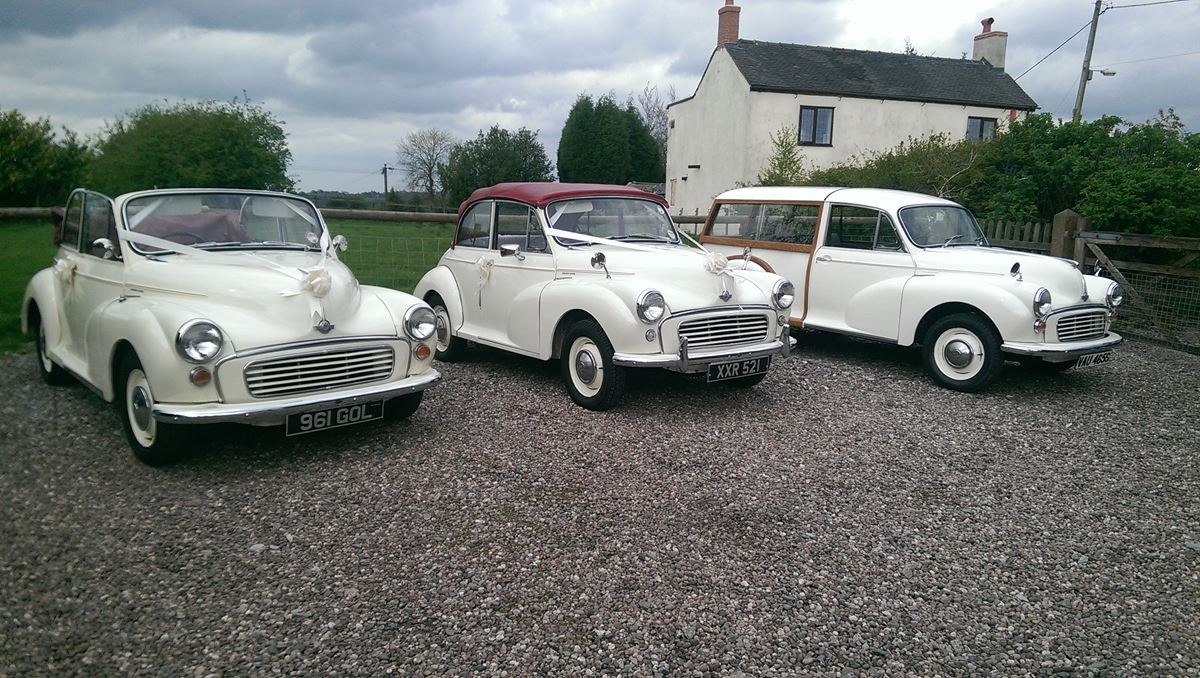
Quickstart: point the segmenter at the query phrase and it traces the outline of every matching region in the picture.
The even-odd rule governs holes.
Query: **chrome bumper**
[[[796,344],[796,340],[786,333],[780,339],[769,342],[740,347],[735,350],[715,350],[691,353],[688,349],[686,337],[681,339],[679,354],[654,354],[650,355],[615,353],[612,359],[614,365],[633,367],[653,367],[688,373],[704,371],[712,364],[777,355],[786,356]]]
[[[436,370],[431,370],[421,375],[383,384],[378,384],[355,389],[305,395],[287,399],[237,404],[208,403],[190,404],[156,403],[153,410],[153,417],[158,421],[177,424],[203,424],[227,422],[254,423],[282,421],[287,415],[388,399],[427,389],[442,378]]]
[[[1040,357],[1051,362],[1064,362],[1075,359],[1083,355],[1112,349],[1123,342],[1123,338],[1115,333],[1109,332],[1103,338],[1082,342],[1058,343],[1038,343],[1006,342],[1002,344],[1001,348],[1004,352],[1024,356]]]

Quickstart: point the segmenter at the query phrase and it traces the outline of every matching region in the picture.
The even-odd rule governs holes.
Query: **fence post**
[[[1049,255],[1064,258],[1073,258],[1074,252],[1074,245],[1072,241],[1074,234],[1079,231],[1082,218],[1079,214],[1070,209],[1066,209],[1055,215],[1053,219]]]

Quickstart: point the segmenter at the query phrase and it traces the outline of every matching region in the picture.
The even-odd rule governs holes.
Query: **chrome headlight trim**
[[[639,294],[636,303],[636,312],[639,319],[643,322],[649,324],[655,324],[662,320],[666,315],[667,310],[664,297],[661,293],[653,289],[647,289]]]
[[[195,364],[205,363],[219,355],[223,347],[224,339],[223,334],[218,326],[210,321],[202,319],[195,319],[184,323],[177,332],[175,343],[177,352],[185,361]]]
[[[403,322],[405,333],[414,340],[423,342],[433,336],[436,331],[436,317],[431,307],[423,303],[419,303],[412,306],[406,311]]]
[[[772,300],[777,309],[783,310],[791,307],[795,299],[795,289],[793,283],[786,279],[780,279],[775,284],[772,294]]]
[[[1032,306],[1034,314],[1038,317],[1045,317],[1052,311],[1052,297],[1050,291],[1045,288],[1039,288],[1033,298]]]
[[[1106,295],[1106,304],[1110,309],[1114,309],[1122,304],[1124,300],[1124,291],[1120,283],[1114,281],[1109,286]]]

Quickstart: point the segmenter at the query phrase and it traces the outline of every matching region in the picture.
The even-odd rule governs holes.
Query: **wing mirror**
[[[590,260],[591,267],[604,270],[606,274],[606,278],[611,278],[606,265],[606,255],[602,252],[596,252]]]
[[[501,257],[515,257],[519,260],[523,261],[525,258],[521,252],[519,246],[514,244],[502,244],[500,247],[500,251]]]
[[[92,242],[92,253],[96,256],[106,259],[111,259],[115,258],[115,249],[112,241],[107,238],[98,238]]]
[[[348,242],[346,237],[342,234],[334,235],[331,241],[331,245],[337,252],[345,252],[348,248]]]

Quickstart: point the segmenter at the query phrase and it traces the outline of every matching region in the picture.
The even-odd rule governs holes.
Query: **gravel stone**
[[[662,371],[633,371],[622,407],[597,414],[571,404],[555,366],[473,346],[465,362],[439,366],[446,377],[412,418],[284,439],[280,430],[231,426],[195,430],[202,451],[165,470],[144,467],[132,459],[113,408],[81,386],[52,389],[37,380],[30,354],[0,358],[0,675],[636,675],[640,676],[1149,675],[1200,675],[1200,358],[1142,343],[1124,344],[1111,364],[1047,377],[1013,366],[984,394],[962,394],[938,388],[923,374],[916,351],[805,333],[796,356],[777,361],[764,383],[745,392]]]

